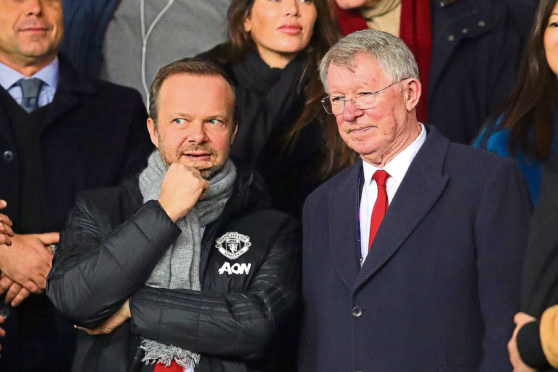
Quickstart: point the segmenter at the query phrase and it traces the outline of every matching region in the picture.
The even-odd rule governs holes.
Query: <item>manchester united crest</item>
[[[251,244],[250,239],[248,236],[235,232],[227,232],[216,240],[216,247],[222,255],[232,260],[236,259],[248,251]]]

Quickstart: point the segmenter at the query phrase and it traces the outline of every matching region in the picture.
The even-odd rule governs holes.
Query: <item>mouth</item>
[[[192,152],[187,152],[182,154],[182,157],[190,161],[209,161],[211,158],[211,153],[196,151],[190,151]]]
[[[34,34],[38,34],[47,33],[50,29],[46,27],[42,27],[36,26],[38,27],[27,27],[19,30],[19,32],[26,33]]]
[[[354,128],[349,130],[348,133],[351,134],[359,134],[364,133],[374,128],[374,126],[364,126],[366,127]]]
[[[283,25],[279,27],[279,31],[288,35],[297,35],[301,33],[302,29],[302,28],[300,25],[292,24],[289,25]]]

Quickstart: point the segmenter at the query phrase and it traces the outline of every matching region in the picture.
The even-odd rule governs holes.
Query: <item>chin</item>
[[[342,9],[350,9],[359,7],[363,5],[364,3],[364,1],[346,0],[337,0],[336,2],[338,6]]]

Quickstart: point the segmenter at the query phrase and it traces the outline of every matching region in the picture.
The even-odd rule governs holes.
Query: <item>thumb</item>
[[[58,243],[60,239],[60,235],[59,232],[49,232],[51,233],[36,234],[36,237],[40,240],[42,244],[47,245]]]

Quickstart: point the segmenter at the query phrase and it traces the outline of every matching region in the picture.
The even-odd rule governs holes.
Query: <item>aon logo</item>
[[[251,263],[245,264],[247,263],[236,263],[232,265],[228,262],[225,262],[221,268],[219,269],[219,273],[221,276],[224,272],[230,275],[233,274],[249,274],[251,267]]]

